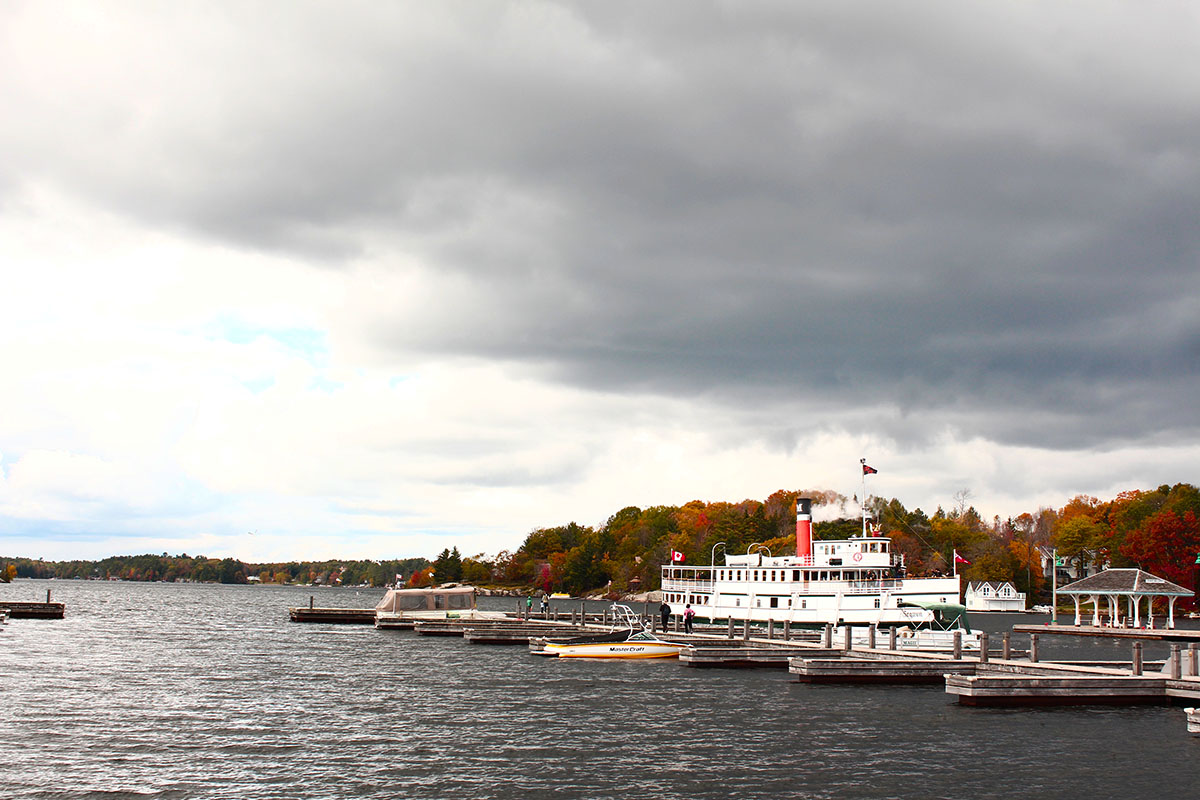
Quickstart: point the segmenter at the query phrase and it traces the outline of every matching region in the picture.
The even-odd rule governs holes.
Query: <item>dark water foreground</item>
[[[527,651],[362,627],[298,625],[288,622],[286,609],[316,594],[318,605],[370,606],[383,594],[379,590],[22,581],[0,589],[0,597],[44,599],[47,587],[69,605],[65,621],[13,620],[0,633],[0,796],[19,798],[976,798],[1007,797],[1118,798],[1193,793],[1200,784],[1200,738],[1189,737],[1179,708],[1105,708],[1005,711],[958,707],[940,688],[818,687],[791,683],[783,671],[710,671],[684,668],[674,661],[622,662],[557,661],[530,656]],[[981,627],[1002,630],[1016,617],[977,619]],[[1104,657],[1105,646],[1085,642],[1081,657]]]

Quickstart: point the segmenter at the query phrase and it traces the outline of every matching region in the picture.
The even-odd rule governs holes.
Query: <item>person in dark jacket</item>
[[[669,623],[671,612],[671,606],[664,601],[660,606],[659,612],[661,617],[662,626],[662,630],[666,631],[669,627]]]
[[[690,603],[686,605],[684,613],[684,625],[686,633],[692,633],[693,621],[696,612],[692,608]]]

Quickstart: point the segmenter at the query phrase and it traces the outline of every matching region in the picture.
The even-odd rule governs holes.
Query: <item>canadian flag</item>
[[[682,552],[674,550],[672,550],[671,554],[671,558],[672,562],[684,562],[684,556]]]

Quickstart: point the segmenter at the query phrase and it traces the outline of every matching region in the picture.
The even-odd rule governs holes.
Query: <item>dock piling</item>
[[[979,635],[980,645],[979,663],[984,664],[988,663],[989,655],[989,633],[983,632]]]
[[[1143,675],[1143,643],[1139,641],[1135,641],[1132,646],[1132,658],[1131,671],[1133,675],[1138,676]]]
[[[832,649],[832,624],[826,623],[823,631],[822,646],[826,649]]]
[[[851,639],[852,633],[852,627],[848,624],[844,626],[844,644],[842,649],[849,652],[852,648],[852,643]]]
[[[1178,681],[1182,675],[1182,656],[1181,652],[1182,648],[1179,644],[1172,644],[1170,647],[1170,664],[1171,678]]]
[[[314,596],[310,595],[310,603],[309,608],[310,610],[314,608],[314,604],[315,600]]]
[[[868,627],[868,647],[871,649],[875,649],[876,645],[876,623],[871,623]]]
[[[1200,677],[1200,643],[1192,642],[1189,646],[1190,656],[1190,676],[1195,677]]]
[[[774,639],[774,619],[769,619],[767,625],[767,639],[770,640]]]
[[[1038,663],[1038,634],[1030,634],[1030,663]]]
[[[889,650],[893,651],[897,650],[898,638],[898,629],[893,625],[889,630]]]
[[[734,620],[732,616],[727,619],[727,638],[731,640],[734,638]]]
[[[1004,661],[1010,660],[1011,650],[1011,632],[1003,632],[1003,646],[1002,657]]]
[[[961,630],[955,630],[953,633],[953,658],[956,660],[960,660],[962,656],[962,637]]]

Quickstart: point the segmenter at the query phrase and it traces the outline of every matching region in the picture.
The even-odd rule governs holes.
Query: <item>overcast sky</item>
[[[166,551],[254,560],[430,556],[451,545],[468,554],[516,548],[531,529],[574,521],[595,526],[623,507],[766,497],[778,488],[860,492],[860,457],[878,469],[868,490],[930,512],[965,490],[986,518],[1200,478],[1200,12],[1194,2],[638,2],[106,3],[4,2],[0,12],[0,554],[62,559]]]

